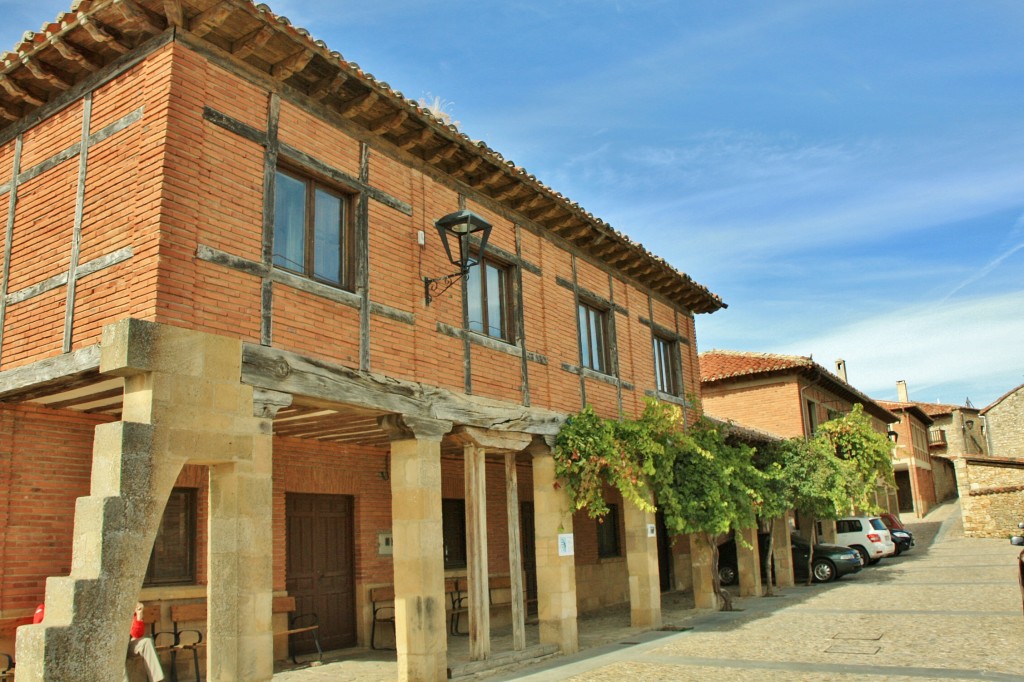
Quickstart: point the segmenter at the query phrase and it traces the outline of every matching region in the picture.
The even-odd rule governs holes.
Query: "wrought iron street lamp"
[[[492,226],[483,218],[469,210],[461,210],[438,219],[435,223],[446,253],[451,263],[457,267],[458,271],[435,278],[424,277],[425,295],[426,306],[430,304],[433,298],[440,295],[467,273],[471,267],[481,262]],[[475,250],[472,238],[474,234],[479,241]],[[452,239],[456,241],[457,253],[453,254]]]

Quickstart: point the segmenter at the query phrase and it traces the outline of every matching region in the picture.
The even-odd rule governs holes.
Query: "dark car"
[[[915,544],[912,532],[907,529],[897,517],[889,513],[882,513],[879,517],[885,525],[890,531],[891,537],[896,546],[896,554],[897,556],[915,546]]]
[[[857,551],[848,547],[826,544],[816,544],[814,548],[814,561],[811,568],[815,582],[829,582],[845,575],[859,571],[863,566],[861,558]],[[738,581],[738,565],[736,555],[736,544],[732,538],[719,545],[719,575],[722,585],[732,585]],[[794,533],[791,538],[794,576],[797,581],[806,581],[808,560],[810,548],[806,540]],[[762,580],[766,574],[767,534],[761,533],[759,537],[761,556]]]

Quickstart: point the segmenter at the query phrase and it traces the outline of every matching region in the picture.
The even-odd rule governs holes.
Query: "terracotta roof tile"
[[[700,354],[701,382],[707,382],[743,376],[762,374],[799,368],[813,368],[816,363],[809,357],[750,352],[712,350]]]

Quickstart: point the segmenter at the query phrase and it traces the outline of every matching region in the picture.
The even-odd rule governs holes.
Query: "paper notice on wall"
[[[647,537],[652,538],[657,538],[656,524],[647,524]]]
[[[558,552],[559,556],[574,556],[574,536],[570,533],[565,534],[559,534],[558,539]]]

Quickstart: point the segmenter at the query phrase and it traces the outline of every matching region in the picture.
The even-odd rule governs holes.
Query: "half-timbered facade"
[[[164,622],[173,603],[207,602],[207,678],[268,680],[287,616],[274,607],[284,597],[319,615],[321,639],[330,649],[371,642],[374,587],[394,587],[394,637],[402,679],[444,678],[449,581],[465,579],[473,656],[488,656],[490,622],[511,622],[521,647],[525,609],[537,609],[541,641],[569,652],[577,647],[576,612],[629,600],[636,625],[658,624],[660,575],[671,575],[673,556],[659,555],[651,517],[619,502],[613,524],[603,527],[572,511],[555,482],[551,443],[566,415],[589,403],[606,416],[638,413],[647,395],[680,403],[699,390],[694,315],[722,308],[721,299],[481,143],[472,140],[263,6],[244,0],[85,0],[3,56],[0,66],[0,491],[0,645],[11,648],[17,627],[45,597],[46,620],[17,630],[18,680],[114,679],[123,664],[123,638],[136,598],[159,605]],[[469,210],[492,225],[483,261],[443,293],[426,283],[453,270],[433,223],[459,210]],[[510,612],[489,614],[489,578],[508,581]]]

